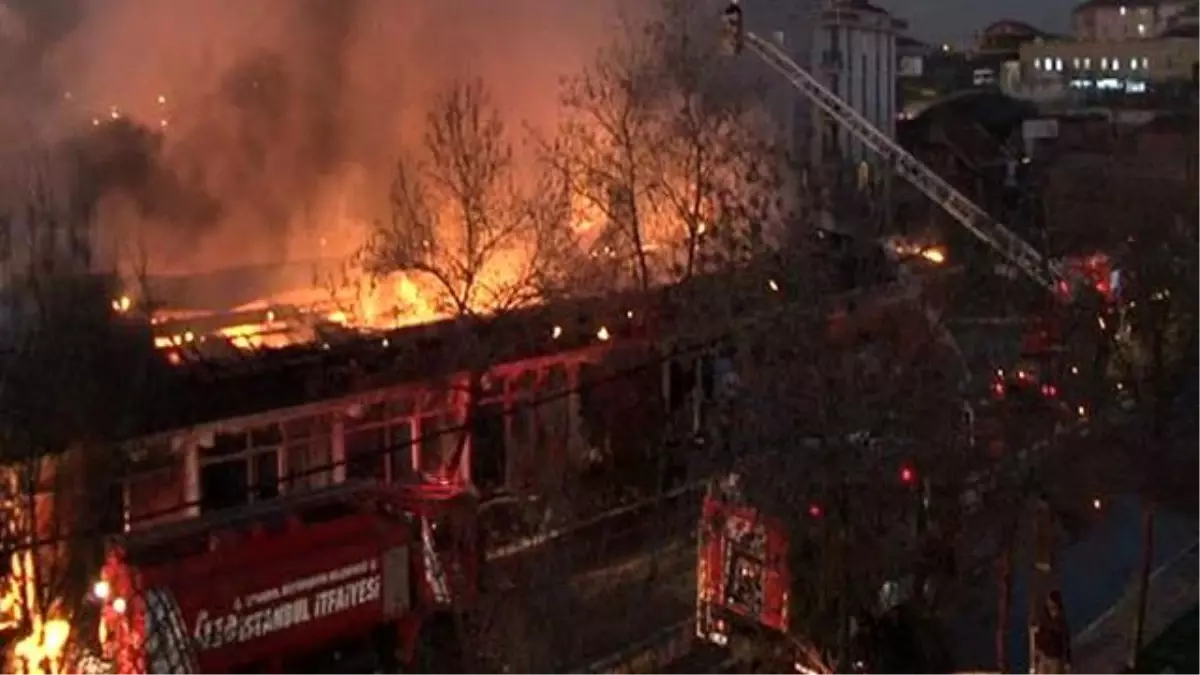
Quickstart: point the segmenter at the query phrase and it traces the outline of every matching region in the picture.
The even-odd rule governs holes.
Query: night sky
[[[974,32],[999,19],[1011,19],[1024,21],[1044,30],[1055,32],[1068,32],[1071,9],[1082,0],[873,0],[879,5],[893,12],[897,17],[908,21],[913,37],[932,42],[959,43],[970,38]]]

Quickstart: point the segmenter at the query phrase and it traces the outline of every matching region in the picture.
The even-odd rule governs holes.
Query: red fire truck
[[[376,669],[452,672],[461,653],[456,639],[459,617],[474,604],[478,560],[474,497],[458,488],[438,486],[347,485],[276,501],[242,511],[130,533],[111,544],[101,577],[91,591],[101,605],[100,651],[111,672],[124,673],[369,672]]]
[[[765,628],[782,636],[787,634],[789,627],[789,592],[791,581],[788,559],[787,535],[784,523],[765,514],[750,505],[741,497],[736,474],[713,485],[705,497],[698,531],[697,618],[697,637],[723,647],[741,634]]]
[[[1120,330],[1122,319],[1121,293],[1123,289],[1122,275],[1106,254],[1095,254],[1064,259],[1064,264],[1075,284],[1074,289],[1065,281],[1059,283],[1058,291],[1060,296],[1040,312],[1034,314],[1024,328],[1018,361],[1010,368],[997,371],[992,384],[993,395],[999,399],[1016,397],[1039,398],[1070,413],[1081,409],[1085,411],[1091,406],[1072,385],[1081,380],[1081,372],[1103,372],[1105,359],[1103,350]],[[1082,294],[1080,289],[1092,289],[1096,292],[1090,296],[1099,301],[1095,314],[1083,313],[1064,315],[1056,301]]]

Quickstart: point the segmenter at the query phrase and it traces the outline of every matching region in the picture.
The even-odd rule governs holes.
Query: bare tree
[[[685,279],[732,258],[745,261],[759,227],[778,221],[782,160],[771,147],[764,117],[752,102],[754,89],[739,83],[728,63],[721,62],[712,31],[705,28],[703,13],[683,2],[664,0],[650,22],[623,21],[617,40],[600,51],[591,66],[566,82],[561,96],[566,118],[547,157],[567,180],[584,248],[593,259],[613,263],[612,273],[641,289]]]
[[[552,201],[533,197],[546,194],[553,183],[538,177],[523,190],[514,161],[512,140],[482,81],[452,86],[436,100],[428,116],[421,150],[400,158],[391,194],[391,221],[377,224],[362,254],[367,271],[377,276],[408,272],[433,282],[436,307],[451,316],[489,315],[525,305],[537,299],[540,281],[551,254]]]
[[[51,156],[31,164],[19,182],[4,184],[0,211],[7,248],[0,263],[3,267],[3,352],[0,356],[0,406],[6,411],[0,423],[0,505],[5,523],[0,543],[10,562],[0,597],[0,621],[18,637],[7,654],[13,672],[73,672],[93,620],[85,597],[100,560],[98,533],[117,529],[121,515],[118,484],[123,462],[116,453],[98,452],[111,439],[131,432],[139,419],[139,406],[125,405],[141,393],[153,369],[153,349],[149,334],[125,319],[116,276],[95,271],[91,254],[94,196],[76,188],[85,177],[72,173],[70,163]]]
[[[1186,381],[1195,377],[1198,268],[1195,204],[1182,203],[1161,222],[1159,236],[1137,238],[1130,242],[1126,266],[1130,279],[1125,322],[1118,337],[1117,368],[1137,394],[1138,402],[1147,418],[1141,444],[1131,450],[1141,459],[1134,464],[1142,468],[1139,489],[1142,506],[1142,560],[1136,585],[1136,608],[1128,667],[1134,670],[1144,640],[1150,578],[1153,562],[1155,519],[1160,500],[1171,500],[1171,491],[1194,492],[1194,468],[1179,458],[1195,459],[1189,444],[1195,433],[1180,421],[1194,416],[1185,395]]]

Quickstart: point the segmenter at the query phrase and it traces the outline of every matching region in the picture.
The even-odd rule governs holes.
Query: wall
[[[1188,7],[1185,1],[1151,2],[1135,0],[1123,5],[1105,3],[1087,7],[1076,12],[1072,18],[1075,37],[1082,40],[1111,41],[1121,41],[1151,38],[1167,28],[1172,18]]]
[[[746,29],[778,44],[803,68],[809,68],[811,64],[813,33],[822,0],[758,0],[750,3],[743,3]],[[780,75],[751,55],[748,59],[748,75],[766,82],[768,91],[769,105],[779,123],[783,142],[793,155],[800,156],[808,140],[810,119],[809,114],[810,106],[808,100]]]
[[[1158,39],[1118,42],[1102,41],[1060,41],[1030,42],[1020,48],[1020,58],[1023,74],[1028,81],[1051,79],[1068,83],[1074,80],[1086,80],[1094,82],[1111,79],[1158,83],[1191,78],[1192,67],[1197,61],[1196,41],[1188,38],[1162,38]]]
[[[884,12],[872,7],[864,8],[858,3],[849,3],[825,10],[814,37],[812,60],[823,83],[872,123],[890,136],[895,137],[897,71],[896,38],[903,25]],[[874,161],[873,154],[846,131],[815,109],[812,114],[814,134],[812,157],[816,164],[839,157],[855,163],[863,160]]]
[[[577,388],[581,365],[601,359],[605,350],[591,347],[553,357],[500,366],[484,379],[484,391],[476,411],[475,432],[464,440],[458,429],[464,422],[463,387],[446,380],[383,389],[246,418],[227,420],[130,444],[134,462],[125,486],[126,526],[144,526],[318,488],[351,479],[397,482],[438,473],[439,463],[466,442],[460,476],[487,491],[506,488],[518,491],[550,492],[583,463],[586,452],[580,434],[580,401],[578,393],[554,396]]]

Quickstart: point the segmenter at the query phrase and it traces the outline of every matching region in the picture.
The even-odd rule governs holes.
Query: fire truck
[[[400,672],[456,672],[462,659],[458,628],[474,603],[480,562],[473,495],[453,486],[398,486],[362,482],[269,502],[233,513],[127,533],[110,543],[102,571],[91,592],[100,612],[99,655],[108,673]]]
[[[697,628],[701,638],[721,646],[727,645],[732,634],[748,627],[761,625],[779,634],[786,634],[789,629],[789,595],[791,580],[788,558],[788,542],[785,525],[781,520],[760,512],[743,502],[736,476],[730,476],[715,485],[703,501],[698,554],[698,605]]]
[[[1033,314],[1024,327],[1018,360],[1011,368],[997,370],[991,390],[996,399],[1040,399],[1071,414],[1084,415],[1091,404],[1083,395],[1094,383],[1090,375],[1102,378],[1106,375],[1106,346],[1113,343],[1121,329],[1123,276],[1110,257],[1101,252],[1090,255],[1071,257],[1063,261],[1068,277],[1060,281],[1048,304]],[[1094,290],[1088,296],[1096,301],[1095,314],[1069,315],[1061,312],[1058,303],[1082,288]]]

